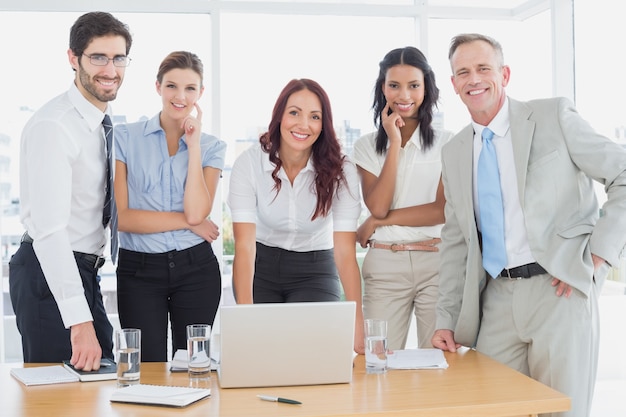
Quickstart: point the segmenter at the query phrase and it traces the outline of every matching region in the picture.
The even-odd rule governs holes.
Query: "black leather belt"
[[[75,251],[73,252],[74,254],[76,259],[83,259],[90,265],[92,265],[94,269],[98,269],[102,267],[104,264],[106,260],[104,257],[101,257],[94,254],[89,254]]]
[[[75,258],[84,260],[95,269],[102,267],[106,260],[105,258],[94,254],[90,254],[74,251]],[[21,238],[21,243],[25,243],[32,244],[33,240],[26,231]]]
[[[534,263],[528,264],[513,268],[509,269],[503,269],[502,271],[498,276],[498,278],[523,279],[531,278],[536,275],[545,274],[548,272],[536,262]]]

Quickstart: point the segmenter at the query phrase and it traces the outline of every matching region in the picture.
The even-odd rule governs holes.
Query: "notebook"
[[[225,388],[351,383],[354,357],[353,346],[356,303],[349,301],[336,302],[278,303],[222,306],[219,313],[219,334],[214,336],[216,355],[211,356],[219,358],[217,374],[220,387]]]
[[[100,362],[100,368],[96,371],[85,371],[76,369],[70,362],[70,360],[64,360],[63,365],[65,369],[74,374],[83,382],[93,381],[112,380],[117,378],[117,364],[110,359],[102,358]]]
[[[168,386],[164,386],[141,384],[115,389],[109,401],[116,402],[134,403],[141,404],[177,407],[184,407],[190,404],[210,396],[210,389],[203,389],[187,387]]]
[[[79,377],[68,371],[61,365],[53,365],[49,366],[39,366],[23,368],[13,368],[10,372],[12,376],[27,386],[75,382],[79,381]]]

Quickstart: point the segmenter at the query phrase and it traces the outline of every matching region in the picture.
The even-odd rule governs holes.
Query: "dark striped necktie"
[[[112,151],[113,143],[113,126],[109,115],[105,115],[102,123],[104,128],[106,143],[106,154],[107,158],[106,163],[105,200],[104,204],[102,221],[104,227],[110,226],[111,238],[111,260],[115,263],[117,258],[118,248],[117,217],[117,210],[114,196],[113,181],[113,155]]]

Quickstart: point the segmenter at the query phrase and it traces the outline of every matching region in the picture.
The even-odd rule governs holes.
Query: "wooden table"
[[[448,417],[533,416],[539,413],[556,412],[570,410],[570,401],[568,397],[513,370],[477,352],[466,349],[455,354],[445,353],[450,368],[443,370],[391,370],[381,375],[369,375],[364,372],[364,356],[356,356],[353,380],[351,384],[266,388],[220,389],[216,374],[212,373],[211,383],[212,396],[182,409],[118,403],[108,401],[116,385],[116,381],[87,382],[25,387],[10,375],[10,369],[22,364],[0,364],[0,389],[2,393],[0,415],[27,417],[113,417],[212,416],[228,417],[233,416],[277,417],[284,416],[377,416],[394,417],[409,416]],[[189,379],[186,373],[170,373],[166,363],[141,363],[141,383],[149,384],[189,386]],[[258,400],[257,393],[300,400],[303,405],[292,405]]]

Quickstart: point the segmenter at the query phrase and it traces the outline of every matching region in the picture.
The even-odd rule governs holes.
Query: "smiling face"
[[[106,36],[94,38],[84,51],[83,55],[77,56],[70,50],[67,52],[72,66],[76,71],[76,85],[86,99],[100,109],[104,111],[107,102],[115,99],[119,88],[122,83],[126,67],[115,67],[111,60],[104,66],[99,66],[93,65],[87,55],[102,55],[111,59],[115,57],[126,55],[126,40],[121,36]]]
[[[424,100],[425,93],[424,80],[424,75],[421,69],[415,67],[410,65],[395,65],[387,70],[385,81],[382,87],[383,94],[391,110],[395,111],[404,119],[413,118],[417,118],[417,113]]]
[[[451,78],[454,89],[468,109],[474,121],[485,126],[493,119],[503,104],[506,96],[505,88],[509,82],[510,70],[508,66],[502,64],[495,51],[487,42],[479,40],[462,44],[457,48],[450,60],[453,75]]]
[[[290,149],[297,151],[310,151],[312,146],[319,137],[322,130],[322,106],[320,101],[316,94],[307,89],[303,89],[294,93],[289,97],[282,117],[280,126],[281,140],[281,152]]]
[[[157,81],[156,84],[157,91],[162,98],[162,116],[178,120],[181,120],[188,116],[194,108],[194,105],[200,98],[204,89],[200,74],[189,68],[183,69],[175,68],[164,74],[161,82]]]

